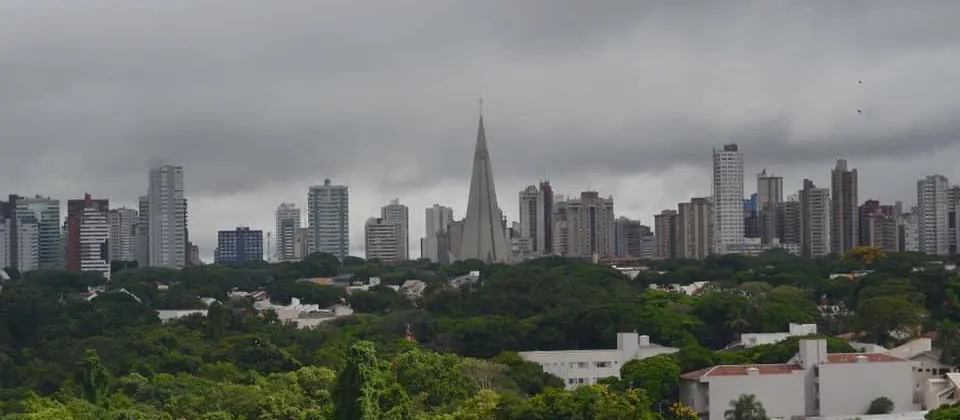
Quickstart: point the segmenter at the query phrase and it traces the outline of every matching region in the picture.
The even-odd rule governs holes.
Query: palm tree
[[[756,399],[756,396],[752,394],[743,394],[736,400],[731,400],[730,405],[731,408],[725,412],[725,416],[726,420],[766,420],[767,418],[765,410],[762,403]]]

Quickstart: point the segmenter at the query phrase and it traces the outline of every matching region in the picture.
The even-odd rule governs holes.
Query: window
[[[609,368],[610,366],[610,362],[608,361],[597,361],[599,362],[595,362],[594,365],[597,368]]]

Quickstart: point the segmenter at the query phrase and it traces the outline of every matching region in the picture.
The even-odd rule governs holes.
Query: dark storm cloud
[[[942,115],[957,115],[955,86],[960,86],[960,27],[954,24],[960,5],[950,1],[739,2],[589,1],[555,0],[457,2],[437,0],[377,1],[186,1],[141,2],[12,0],[0,3],[0,138],[3,143],[0,182],[39,189],[52,182],[30,168],[55,165],[44,171],[65,191],[98,185],[107,193],[134,197],[145,189],[146,162],[154,157],[186,166],[190,194],[225,195],[295,180],[362,176],[379,181],[383,189],[415,189],[436,179],[466,179],[475,135],[476,96],[488,96],[490,141],[496,172],[506,177],[537,177],[543,170],[619,174],[660,171],[678,163],[708,163],[710,149],[726,142],[739,142],[750,157],[773,165],[876,157],[935,150],[955,143],[958,123]]]

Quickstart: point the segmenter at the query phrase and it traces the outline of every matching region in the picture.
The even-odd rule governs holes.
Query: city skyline
[[[784,179],[784,192],[796,193],[806,177],[822,189],[831,186],[830,171],[841,157],[860,171],[858,198],[916,205],[916,180],[935,172],[960,181],[960,170],[948,160],[960,150],[955,95],[958,40],[950,6],[933,4],[910,13],[925,25],[907,25],[900,3],[872,2],[870,9],[797,3],[729,3],[724,9],[644,2],[606,2],[594,6],[589,20],[566,13],[563,7],[535,4],[521,11],[496,1],[478,9],[465,2],[441,8],[426,0],[404,4],[342,4],[336,18],[314,3],[267,4],[243,0],[230,3],[238,20],[221,20],[221,8],[192,2],[187,25],[179,8],[147,4],[106,11],[97,6],[13,1],[33,18],[0,15],[0,27],[13,28],[0,42],[0,65],[13,83],[0,110],[0,121],[9,149],[0,162],[0,181],[11,193],[59,198],[63,216],[67,200],[87,194],[110,199],[111,206],[137,208],[137,197],[144,194],[147,162],[154,157],[185,168],[191,242],[199,245],[204,261],[211,261],[218,231],[242,225],[273,232],[275,207],[289,201],[306,210],[306,190],[328,178],[350,187],[350,254],[362,255],[364,221],[397,196],[410,208],[410,255],[418,255],[424,208],[440,203],[464,216],[476,120],[475,97],[486,98],[485,121],[501,207],[510,220],[518,220],[517,191],[548,177],[558,195],[575,196],[585,189],[616,197],[616,213],[653,226],[653,214],[710,193],[709,148],[736,141],[744,153],[747,182],[764,168]],[[271,25],[249,25],[247,20],[270,15]],[[503,17],[523,12],[522,27]],[[106,58],[128,55],[137,67]],[[125,38],[129,25],[144,28]],[[349,39],[369,41],[360,49]],[[65,47],[85,54],[62,54]],[[908,27],[910,37],[894,36]],[[218,25],[199,24],[217,18]]]

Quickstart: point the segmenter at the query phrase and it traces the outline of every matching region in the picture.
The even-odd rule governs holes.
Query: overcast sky
[[[653,214],[691,197],[709,195],[711,148],[737,141],[746,159],[746,192],[756,191],[755,174],[764,168],[783,177],[786,191],[796,191],[805,177],[826,188],[837,157],[859,170],[860,197],[915,204],[917,178],[936,172],[960,181],[958,134],[960,130],[960,3],[953,1],[752,1],[696,2],[624,0],[281,0],[2,0],[0,10],[0,192],[79,199],[85,191],[131,208],[146,190],[149,160],[155,158],[184,167],[191,238],[210,260],[218,230],[243,225],[272,231],[275,206],[289,200],[305,208],[307,188],[328,178],[350,187],[351,252],[362,256],[362,224],[393,197],[411,207],[411,254],[418,255],[425,208],[436,202],[453,207],[457,217],[464,216],[480,96],[484,98],[485,123],[500,204],[511,220],[517,219],[517,191],[547,175],[558,194],[575,194],[587,189],[614,196],[616,213],[651,223]]]

